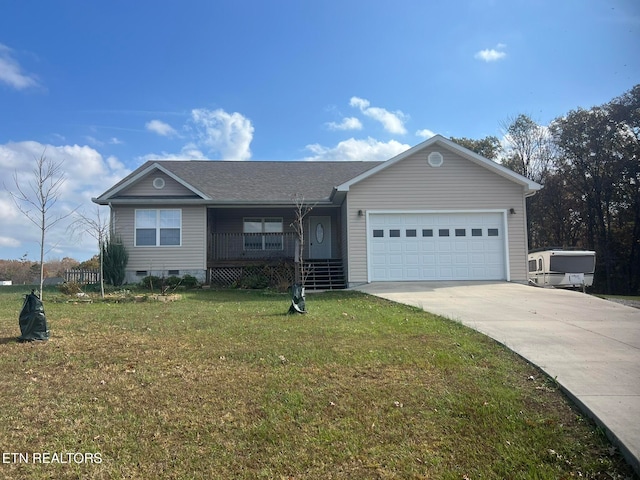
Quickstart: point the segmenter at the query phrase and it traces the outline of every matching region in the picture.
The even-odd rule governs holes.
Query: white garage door
[[[369,213],[368,220],[369,268],[371,281],[450,280],[506,280],[505,237],[502,213],[489,212],[483,213]]]

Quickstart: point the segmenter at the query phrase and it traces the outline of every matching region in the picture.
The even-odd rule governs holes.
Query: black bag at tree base
[[[43,304],[39,297],[32,291],[30,294],[26,295],[23,307],[19,317],[19,324],[22,335],[17,339],[22,342],[26,341],[41,340],[45,341],[49,339],[49,332],[47,325]]]
[[[288,313],[306,313],[305,296],[304,286],[295,283],[292,287],[292,301]]]

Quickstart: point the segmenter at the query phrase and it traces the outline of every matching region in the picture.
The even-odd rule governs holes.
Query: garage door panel
[[[455,242],[454,247],[454,251],[459,252],[466,252],[469,250],[469,246],[468,243],[464,242]]]
[[[469,256],[464,254],[457,254],[453,256],[453,260],[454,264],[459,265],[467,265],[470,263],[469,258]]]
[[[392,254],[397,253],[401,253],[402,251],[402,246],[400,243],[392,242],[387,245],[387,251]]]
[[[389,268],[390,281],[391,280],[403,280],[403,269],[401,268]]]
[[[436,248],[438,252],[450,252],[452,249],[452,244],[448,242],[444,242],[440,241],[439,243],[438,241]]]
[[[421,255],[421,265],[435,265],[436,263],[436,255],[432,254],[427,254],[429,255]]]
[[[382,243],[374,242],[371,245],[372,252],[374,255],[378,254],[382,254],[386,253],[386,245]]]
[[[419,250],[419,246],[417,242],[407,242],[409,243],[405,243],[405,252],[408,253],[417,253]]]
[[[371,274],[372,281],[397,280],[429,280],[504,279],[506,270],[503,233],[503,214],[486,212],[452,213],[440,213],[370,214],[368,228]],[[376,236],[372,235],[375,228]]]
[[[454,268],[455,276],[455,277],[461,279],[469,279],[470,275],[469,274],[469,268],[467,267],[458,266]]]
[[[377,266],[382,266],[386,265],[387,261],[387,256],[385,255],[374,255],[371,257],[371,261],[372,265]]]
[[[453,263],[453,259],[452,255],[444,254],[443,254],[436,256],[438,264],[443,265],[450,265]]]
[[[387,256],[388,261],[388,265],[393,266],[401,266],[405,264],[405,261],[402,255],[393,255],[391,254]]]
[[[440,267],[438,270],[438,278],[448,280],[453,279],[453,269],[448,267]]]

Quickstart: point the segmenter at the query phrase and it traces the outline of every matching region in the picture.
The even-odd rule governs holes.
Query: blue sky
[[[253,160],[377,160],[389,158],[437,133],[458,137],[502,136],[500,122],[524,112],[543,125],[575,108],[603,104],[640,82],[640,3],[636,0],[471,0],[449,1],[403,0],[328,0],[309,2],[300,0],[180,1],[53,1],[37,2],[0,2],[0,176],[5,185],[0,191],[0,258],[38,257],[37,228],[25,225],[7,190],[15,191],[13,175],[27,180],[35,157],[42,155],[63,162],[67,178],[57,212],[78,208],[90,215],[95,209],[90,200],[148,159],[189,158]],[[62,225],[50,230],[46,258],[72,257],[84,261],[97,251],[92,238],[72,236]]]

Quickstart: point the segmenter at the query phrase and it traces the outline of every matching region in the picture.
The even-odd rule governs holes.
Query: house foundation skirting
[[[211,285],[224,286],[244,286],[250,288],[260,288],[269,287],[281,290],[285,290],[294,282],[295,276],[295,267],[293,263],[281,263],[274,265],[255,265],[227,266],[213,267],[209,269],[209,280]]]
[[[224,286],[235,286],[247,288],[263,288],[267,287],[274,288],[280,291],[286,291],[295,281],[295,263],[291,261],[271,264],[260,264],[213,266],[209,268],[208,278],[211,285]],[[305,260],[304,272],[304,287],[310,290],[332,290],[345,288],[346,284],[343,265],[341,260]]]

